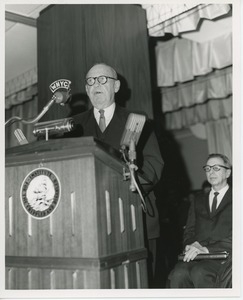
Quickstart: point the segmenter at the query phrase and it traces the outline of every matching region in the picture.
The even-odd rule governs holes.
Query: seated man
[[[212,187],[210,192],[206,195],[202,194],[193,200],[190,207],[186,226],[183,239],[184,251],[184,256],[183,261],[178,262],[169,275],[170,285],[171,288],[211,288],[215,287],[217,275],[224,262],[223,260],[213,259],[194,260],[197,255],[201,253],[211,253],[221,251],[226,251],[231,253],[232,249],[232,190],[227,181],[231,173],[231,165],[228,158],[224,155],[220,154],[210,154],[204,168],[208,182],[210,183]]]

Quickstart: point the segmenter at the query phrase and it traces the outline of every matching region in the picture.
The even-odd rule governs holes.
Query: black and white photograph
[[[71,2],[5,1],[1,4],[2,78],[2,116],[4,120],[2,146],[2,185],[1,250],[0,299],[70,298],[109,298],[239,298],[241,294],[242,263],[241,258],[241,143],[241,48],[241,1],[195,1],[103,2],[75,1]]]

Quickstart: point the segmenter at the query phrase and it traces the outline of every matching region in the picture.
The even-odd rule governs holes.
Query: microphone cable
[[[145,213],[147,213],[147,209],[145,200],[139,186],[135,177],[137,177],[137,176],[133,174],[135,173],[130,171],[131,177],[131,181],[132,179],[134,186],[135,184],[136,190],[137,190],[140,197],[141,203],[142,208]],[[130,169],[130,165],[131,165],[130,163],[129,167]]]
[[[140,183],[136,172],[133,172],[133,169],[135,165],[137,169],[137,166],[130,162],[127,158],[125,152],[125,148],[121,148],[120,150],[122,154],[124,160],[126,164],[127,165],[130,172],[131,180],[133,182],[140,197],[141,203],[142,208],[145,213],[147,213],[147,208],[146,204],[142,191],[143,189]]]

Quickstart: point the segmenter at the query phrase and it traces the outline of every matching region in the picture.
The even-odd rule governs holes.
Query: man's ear
[[[121,85],[120,80],[116,80],[115,83],[115,93],[117,93],[118,92],[120,88],[120,83]]]
[[[226,172],[226,178],[229,178],[231,174],[231,170],[229,169],[227,169]]]

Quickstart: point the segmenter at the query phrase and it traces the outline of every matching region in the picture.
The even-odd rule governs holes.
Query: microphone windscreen
[[[141,134],[146,119],[145,115],[130,113],[127,120],[123,133],[120,144],[122,146],[130,146],[130,142],[132,138],[133,139],[135,143],[136,144],[137,144]]]
[[[69,92],[67,91],[56,91],[54,94],[55,98],[55,102],[59,104],[65,104],[69,98],[70,96]]]

